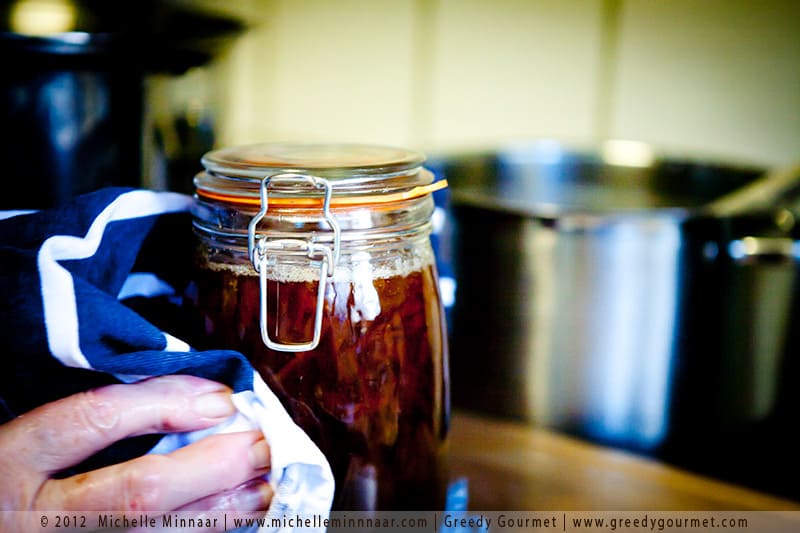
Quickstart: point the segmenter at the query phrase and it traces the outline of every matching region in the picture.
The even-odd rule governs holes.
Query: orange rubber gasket
[[[406,191],[381,195],[348,196],[332,197],[330,204],[331,208],[340,207],[349,207],[393,203],[408,200],[426,195],[442,189],[448,186],[447,181],[443,179],[427,185],[415,187]],[[219,193],[197,187],[197,194],[202,197],[214,200],[227,202],[232,204],[261,206],[261,197],[244,196]],[[300,197],[296,198],[278,197],[269,197],[269,204],[277,207],[281,206],[294,207],[312,207],[323,206],[323,197]]]

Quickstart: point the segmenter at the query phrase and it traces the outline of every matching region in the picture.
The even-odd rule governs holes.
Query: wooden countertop
[[[562,510],[567,511],[603,511],[746,510],[800,510],[800,504],[683,471],[633,454],[601,447],[570,437],[520,423],[493,420],[462,412],[455,412],[452,417],[449,444],[449,466],[451,479],[464,476],[469,480],[469,509],[491,511],[511,510],[528,511]]]

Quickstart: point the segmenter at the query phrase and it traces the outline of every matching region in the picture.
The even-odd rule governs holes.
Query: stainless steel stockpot
[[[487,152],[442,156],[436,167],[449,180],[451,193],[445,241],[457,284],[454,307],[450,310],[451,375],[454,407],[525,420],[607,444],[662,457],[680,465],[774,491],[800,496],[799,489],[783,479],[789,468],[798,469],[788,438],[798,401],[798,322],[796,169],[769,173],[766,168],[660,156],[639,143],[609,143],[595,150],[575,150],[549,140]]]

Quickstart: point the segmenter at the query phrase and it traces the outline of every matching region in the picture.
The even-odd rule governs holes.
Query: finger
[[[184,524],[183,520],[189,519],[190,528],[193,533],[205,533],[226,531],[226,525],[230,526],[226,515],[233,512],[237,518],[261,518],[264,511],[268,510],[273,495],[273,491],[269,483],[262,478],[256,478],[234,488],[195,501],[162,515],[156,519],[156,524],[163,525],[163,531],[174,531]],[[154,529],[148,525],[141,528],[129,529],[128,533],[150,532]],[[134,514],[132,518],[140,515]]]
[[[34,505],[39,510],[55,509],[93,511],[101,510],[130,511],[169,511],[213,494],[229,489],[268,472],[269,462],[269,449],[260,431],[250,431],[210,436],[166,455],[150,454],[122,463],[63,479],[52,479],[45,482]]]
[[[30,469],[47,475],[74,465],[114,442],[130,436],[152,433],[189,431],[213,426],[234,413],[230,389],[219,383],[191,376],[165,376],[149,379],[133,384],[107,386],[70,396],[35,409],[9,423],[22,430],[9,433],[18,436],[19,442],[10,443],[15,450],[28,450],[17,458]]]

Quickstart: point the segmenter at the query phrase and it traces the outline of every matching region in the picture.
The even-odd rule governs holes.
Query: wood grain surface
[[[469,489],[469,509],[490,511],[511,510],[615,511],[734,510],[800,510],[798,503],[693,474],[640,456],[591,444],[584,441],[520,423],[494,420],[463,412],[454,412],[448,445],[449,469],[451,479],[467,477]]]

